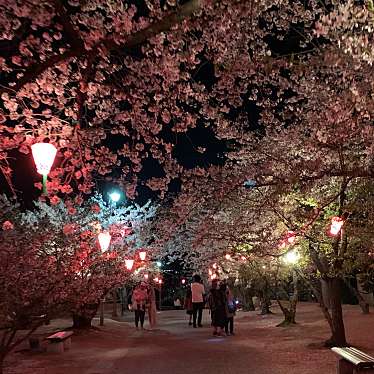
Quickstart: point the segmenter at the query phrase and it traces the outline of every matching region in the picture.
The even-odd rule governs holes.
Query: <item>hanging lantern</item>
[[[134,263],[134,260],[132,259],[127,259],[125,260],[125,264],[126,268],[130,271],[133,267]]]
[[[109,232],[100,232],[98,236],[99,243],[101,250],[103,253],[108,250],[110,244],[111,238],[111,236]]]
[[[146,251],[140,251],[139,253],[139,257],[141,261],[145,261],[146,257],[146,253],[147,255]]]
[[[336,236],[340,231],[344,223],[344,219],[340,217],[334,216],[336,217],[332,217],[331,221],[330,234],[334,236]]]
[[[186,281],[185,279],[182,279],[181,282],[183,285],[187,282]]]
[[[287,236],[287,241],[289,244],[293,244],[294,243],[296,239],[296,235],[295,232],[291,231],[288,231]]]
[[[43,193],[46,193],[46,184],[47,176],[49,173],[53,164],[57,151],[54,145],[50,143],[34,143],[31,147],[33,157],[38,173],[43,175]]]

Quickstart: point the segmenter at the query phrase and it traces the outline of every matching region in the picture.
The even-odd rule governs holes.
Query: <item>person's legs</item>
[[[189,325],[192,325],[192,314],[189,314]]]
[[[204,304],[202,303],[197,303],[199,304],[198,307],[198,326],[201,327],[202,327],[202,318],[203,308]]]
[[[141,327],[143,330],[145,315],[145,310],[140,310],[139,313],[140,317],[140,321]]]
[[[140,315],[139,313],[140,311],[136,309],[135,310],[135,324],[136,328],[138,328]]]
[[[196,327],[197,327],[196,324],[198,309],[198,304],[200,303],[192,303],[193,309],[193,326]]]
[[[234,317],[232,317],[229,319],[230,327],[230,333],[233,334],[234,334]]]
[[[229,317],[226,321],[225,328],[225,333],[228,334],[229,332],[229,323],[230,319]]]

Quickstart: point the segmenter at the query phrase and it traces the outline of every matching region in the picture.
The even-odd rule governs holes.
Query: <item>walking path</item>
[[[63,354],[41,353],[37,354],[21,353],[14,354],[10,359],[8,370],[4,373],[17,374],[134,374],[259,374],[336,374],[336,357],[328,350],[322,348],[320,343],[330,335],[316,304],[300,304],[298,315],[299,325],[289,328],[274,327],[283,319],[280,312],[275,309],[276,314],[268,316],[259,316],[258,312],[244,313],[239,312],[236,321],[236,336],[221,338],[213,337],[209,325],[209,314],[204,310],[204,327],[195,329],[187,325],[187,317],[184,311],[166,311],[159,314],[159,325],[157,330],[136,331],[131,322],[133,317],[130,312],[120,321],[106,320],[104,327],[74,336],[71,350]],[[374,319],[371,315],[363,316],[357,306],[347,306],[346,310],[347,332],[355,345],[373,354],[373,337]],[[67,324],[67,320],[53,323]]]

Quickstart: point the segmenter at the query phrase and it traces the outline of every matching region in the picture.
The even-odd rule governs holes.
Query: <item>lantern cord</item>
[[[46,195],[47,195],[47,188],[46,184],[47,180],[47,174],[43,174],[43,179],[42,183],[43,187],[43,194]]]

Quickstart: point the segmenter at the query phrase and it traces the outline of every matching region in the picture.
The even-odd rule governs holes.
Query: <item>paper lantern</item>
[[[140,253],[139,251],[139,257],[141,261],[145,261],[146,257],[146,253],[145,251],[141,251]]]
[[[128,270],[131,270],[132,269],[134,264],[134,260],[132,259],[126,259],[125,261],[125,265]]]
[[[104,252],[108,250],[110,244],[111,238],[111,234],[110,236],[109,232],[100,232],[98,236],[99,244],[102,252]]]
[[[343,218],[335,216],[336,217],[332,217],[331,221],[330,234],[334,236],[338,234],[340,231],[344,223],[344,222]]]
[[[57,151],[54,145],[50,143],[34,143],[31,147],[34,160],[38,173],[43,175],[47,175],[50,171],[54,161]]]

